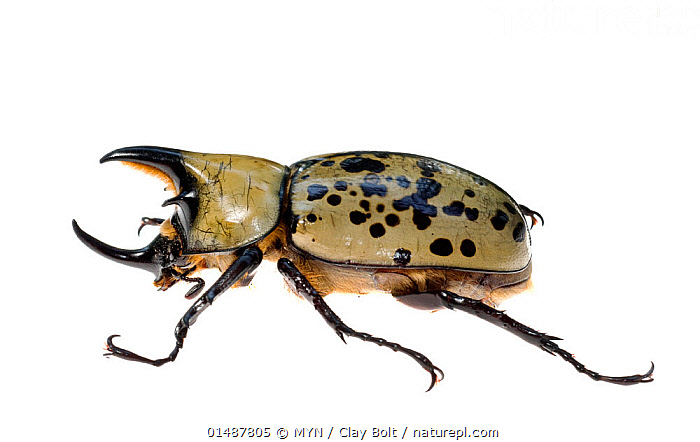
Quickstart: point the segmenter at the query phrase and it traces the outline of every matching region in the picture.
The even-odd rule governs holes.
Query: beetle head
[[[160,233],[148,246],[137,250],[123,250],[108,245],[87,234],[74,222],[74,231],[84,244],[103,256],[128,265],[152,271],[156,276],[156,284],[164,289],[203,266],[203,255],[210,254],[232,253],[263,238],[277,226],[281,216],[282,194],[287,173],[286,167],[264,159],[235,154],[205,154],[151,146],[137,146],[118,149],[105,155],[99,162],[119,161],[163,180],[169,189],[177,195],[164,201],[163,206],[173,206],[175,210],[170,219],[162,222]]]
[[[166,200],[163,205],[177,204],[179,208],[170,220],[162,220],[160,232],[151,243],[140,249],[128,250],[111,246],[93,237],[81,229],[75,220],[73,220],[73,231],[85,245],[102,256],[120,263],[152,272],[156,278],[154,284],[163,289],[167,289],[183,276],[190,273],[194,270],[192,259],[183,255],[183,241],[181,233],[173,224],[181,225],[183,220],[188,220],[197,213],[196,194],[192,177],[185,172],[180,152],[169,149],[145,146],[143,147],[132,147],[116,150],[104,156],[100,161],[102,163],[110,161],[122,161],[136,168],[156,176],[166,182],[168,190],[180,189],[180,193],[176,197]]]

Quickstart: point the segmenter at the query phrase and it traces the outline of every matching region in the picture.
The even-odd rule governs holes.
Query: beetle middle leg
[[[168,362],[174,361],[182,347],[189,328],[195,323],[198,317],[218,296],[231,287],[245,275],[250,273],[258,267],[262,260],[262,252],[256,247],[250,247],[244,251],[238,259],[232,263],[215,283],[203,294],[199,297],[180,320],[175,329],[176,345],[168,357],[153,360],[119,347],[113,344],[112,339],[120,335],[112,335],[107,340],[106,356],[114,356],[128,360],[145,363],[155,366],[160,366]]]
[[[290,286],[294,288],[296,292],[313,304],[315,308],[321,315],[329,326],[333,328],[338,336],[345,342],[344,336],[354,337],[369,342],[392,349],[393,351],[405,354],[412,358],[431,375],[431,383],[427,391],[430,391],[436,384],[438,380],[438,372],[441,380],[443,377],[443,372],[437,367],[426,357],[420,353],[384,339],[373,336],[367,333],[356,331],[348,326],[335,314],[322,297],[314,288],[307,279],[288,258],[283,258],[278,261],[278,269],[283,275]]]
[[[445,289],[402,296],[406,298],[415,297],[432,297],[444,307],[464,311],[503,328],[531,344],[536,346],[553,355],[558,355],[573,366],[578,371],[596,380],[617,384],[628,385],[654,381],[651,377],[654,369],[653,361],[649,371],[644,374],[618,377],[605,376],[589,369],[574,358],[572,354],[558,346],[554,341],[561,339],[535,330],[511,318],[503,312],[487,305],[480,301],[458,295]],[[406,302],[410,305],[410,299],[402,299]]]

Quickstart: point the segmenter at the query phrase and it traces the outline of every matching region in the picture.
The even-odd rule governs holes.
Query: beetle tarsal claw
[[[163,360],[157,360],[155,361],[141,356],[130,351],[117,346],[113,344],[113,338],[121,336],[116,334],[108,337],[107,342],[107,349],[105,349],[109,352],[102,355],[108,357],[113,356],[127,360],[145,363],[157,366],[162,365]]]
[[[521,204],[519,206],[524,215],[530,217],[531,219],[531,228],[535,226],[537,223],[537,219],[538,217],[541,223],[543,227],[544,225],[544,220],[541,214],[536,211],[530,209],[526,206]]]
[[[654,379],[651,377],[655,368],[653,361],[652,360],[650,369],[644,374],[633,375],[631,376],[614,377],[604,376],[600,376],[597,378],[589,374],[589,376],[596,380],[601,380],[606,382],[613,383],[621,385],[634,385],[639,383],[643,383],[652,382]]]
[[[112,339],[116,337],[120,337],[120,335],[114,334],[116,335],[112,335],[107,338],[107,342],[105,342],[103,350],[104,349],[105,351],[109,351],[111,352],[111,347],[113,347],[112,340]],[[106,354],[102,355],[107,357],[112,356],[112,353],[106,353]]]
[[[113,349],[117,347],[112,342],[113,338],[118,337],[120,337],[120,335],[116,334],[109,336],[106,341],[104,350],[110,352],[102,355],[106,357],[113,356]]]
[[[436,384],[444,379],[444,372],[439,368],[435,366],[431,366],[433,367],[428,371],[430,371],[431,379],[431,383],[429,387],[426,391],[427,392],[431,390]],[[437,374],[437,373],[439,373],[439,379]]]
[[[640,383],[644,383],[654,381],[651,377],[655,368],[653,362],[649,371],[641,375],[640,374],[628,376],[606,376],[587,368],[581,362],[577,361],[571,353],[561,348],[555,343],[550,340],[542,340],[541,344],[541,348],[551,354],[559,356],[573,366],[577,371],[586,375],[592,379],[620,385],[632,385]]]

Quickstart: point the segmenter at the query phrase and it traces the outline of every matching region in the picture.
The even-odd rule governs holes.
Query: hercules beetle
[[[118,149],[104,156],[99,162],[121,161],[161,178],[176,195],[162,204],[176,207],[171,219],[143,218],[142,225],[160,225],[160,234],[145,248],[128,251],[107,245],[86,233],[73,221],[74,232],[83,243],[101,255],[124,264],[152,271],[156,277],[154,284],[164,291],[181,280],[195,284],[186,296],[191,299],[204,289],[204,280],[193,275],[205,268],[218,268],[223,275],[198,298],[175,327],[176,346],[166,358],[149,359],[113,344],[114,334],[107,339],[107,355],[158,366],[176,359],[191,324],[226,289],[248,285],[262,259],[274,260],[291,289],[310,302],[344,342],[346,335],[383,346],[411,357],[431,375],[430,391],[443,372],[421,353],[348,327],[331,309],[322,297],[329,292],[367,293],[371,291],[387,291],[409,306],[431,310],[442,308],[465,311],[497,325],[549,353],[560,356],[591,379],[625,385],[650,382],[654,364],[646,374],[617,377],[605,376],[588,369],[553,341],[560,339],[537,331],[518,322],[495,308],[502,301],[527,287],[531,273],[530,230],[526,217],[534,224],[543,218],[535,211],[516,203],[505,191],[487,179],[456,166],[430,158],[409,154],[386,152],[349,152],[310,157],[287,167],[268,160],[240,155],[196,153],[159,147],[141,146]]]

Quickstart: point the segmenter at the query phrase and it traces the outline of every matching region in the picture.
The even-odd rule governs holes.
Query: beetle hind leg
[[[278,261],[278,270],[282,273],[290,287],[314,305],[315,309],[319,312],[329,326],[334,329],[337,335],[345,342],[344,336],[352,337],[381,346],[389,348],[394,351],[405,354],[413,359],[431,375],[431,381],[428,392],[438,383],[438,373],[441,380],[444,376],[443,372],[421,353],[404,347],[398,344],[371,335],[363,332],[358,332],[348,326],[335,314],[322,297],[314,288],[306,278],[289,259],[283,258]]]
[[[630,385],[653,381],[652,376],[654,368],[653,361],[649,371],[644,374],[616,377],[602,375],[587,368],[574,358],[572,354],[558,346],[554,341],[561,339],[535,330],[511,318],[503,312],[487,305],[480,301],[460,296],[447,290],[437,290],[439,291],[426,292],[408,296],[434,295],[445,308],[460,310],[471,314],[503,328],[531,344],[536,346],[553,355],[558,355],[573,366],[578,371],[595,380],[622,385]]]

